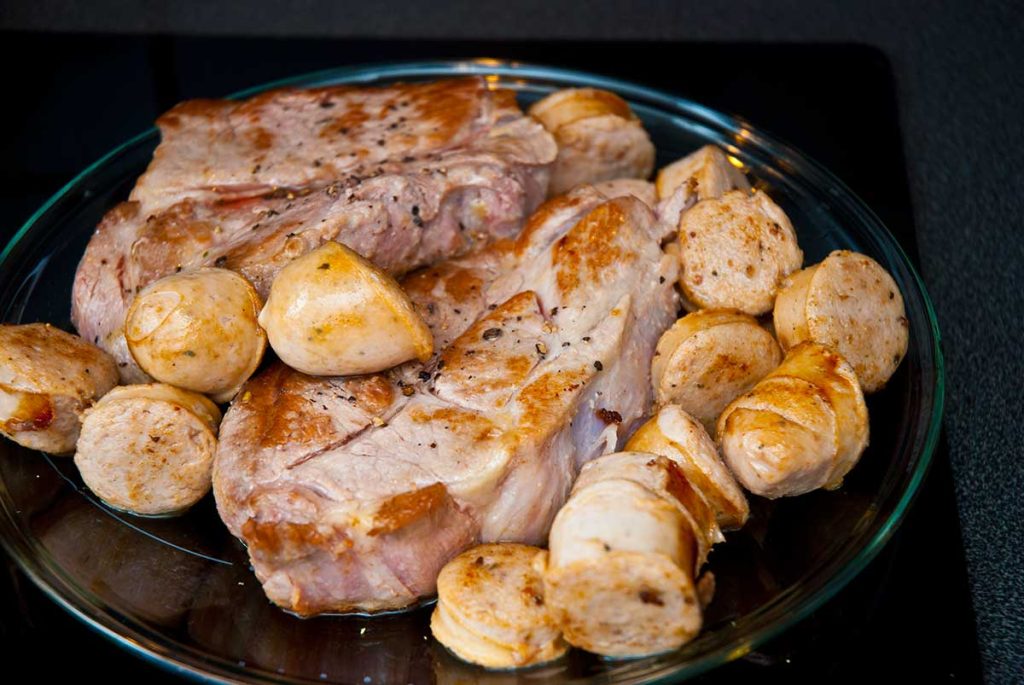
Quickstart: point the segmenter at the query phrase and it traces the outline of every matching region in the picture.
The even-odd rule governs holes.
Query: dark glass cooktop
[[[347,64],[424,58],[501,57],[577,68],[617,76],[672,91],[743,118],[795,145],[836,173],[881,217],[916,262],[916,240],[906,180],[895,90],[888,63],[881,53],[861,46],[631,43],[511,43],[343,41],[0,34],[0,57],[7,66],[9,106],[0,111],[5,133],[0,149],[0,240],[4,241],[58,187],[117,143],[150,126],[157,115],[183,98],[216,96],[287,76]],[[980,667],[947,451],[943,440],[919,496],[902,528],[874,562],[842,592],[794,629],[738,661],[697,679],[703,683],[723,683],[748,678],[769,683],[846,682],[907,677],[919,682],[980,681]],[[139,659],[90,631],[51,602],[0,552],[5,572],[0,580],[0,633],[8,670],[42,674],[53,680],[98,676],[112,681],[177,682],[176,678]]]

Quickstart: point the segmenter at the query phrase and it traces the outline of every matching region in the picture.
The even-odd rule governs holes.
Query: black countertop
[[[853,42],[876,46],[892,65],[923,274],[938,309],[949,373],[946,428],[985,674],[993,682],[1018,682],[1024,669],[1024,583],[1022,579],[1024,461],[1020,460],[1019,391],[1024,385],[1024,361],[1016,346],[1024,302],[1021,293],[1024,243],[1018,235],[1024,201],[1016,190],[1022,173],[1014,158],[1024,150],[1024,131],[1020,125],[1024,88],[1020,11],[1013,3],[911,2],[888,5],[870,2],[851,7],[826,6],[805,0],[769,4],[738,0],[721,7],[663,2],[634,2],[627,13],[604,1],[573,9],[540,1],[493,6],[450,0],[400,11],[382,4],[350,5],[310,0],[283,8],[271,3],[254,3],[243,12],[231,12],[232,3],[178,2],[173,13],[147,5],[126,8],[123,3],[38,0],[0,5],[0,28],[326,36],[413,36],[499,38],[624,38],[696,41]],[[117,65],[123,75],[102,99],[83,91],[80,99],[102,115],[90,118],[89,136],[68,123],[76,113],[47,109],[45,99],[29,108],[5,108],[4,117],[32,116],[74,155],[101,151],[119,138],[109,138],[114,122],[130,131],[144,128],[158,112],[127,108],[140,81],[132,70],[151,56],[143,52]],[[31,45],[4,43],[5,61],[17,77],[19,60],[47,60],[49,39],[36,36]],[[33,159],[40,195],[52,191],[68,177],[48,159]],[[626,66],[644,60],[643,50],[608,54],[608,60]],[[679,61],[679,83],[684,85],[703,64]],[[776,122],[756,122],[787,138],[783,105]],[[267,74],[248,74],[240,68],[238,86],[264,81]],[[76,88],[75,73],[56,74],[60,89]],[[14,211],[27,214],[39,201],[29,192]],[[814,99],[814,87],[802,93],[778,93],[778,97]],[[14,154],[25,141],[7,138],[1,145]],[[879,168],[878,174],[903,174],[903,169]],[[20,171],[7,165],[0,172],[9,178]],[[796,61],[789,69],[814,68]],[[828,154],[814,151],[828,165]]]

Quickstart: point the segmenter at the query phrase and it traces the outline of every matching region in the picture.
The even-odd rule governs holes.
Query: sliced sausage
[[[589,88],[559,90],[536,103],[528,110],[555,138],[560,151],[552,168],[549,195],[558,195],[580,184],[623,178],[648,178],[653,170],[655,149],[647,133],[626,102],[611,92]]]
[[[163,384],[120,386],[107,394],[85,414],[75,460],[84,482],[101,499],[112,507],[141,515],[165,515],[183,512],[201,499],[210,488],[217,429],[221,418],[219,409],[205,396]]]
[[[807,342],[790,349],[782,363],[751,390],[731,403],[718,420],[718,435],[725,461],[742,485],[753,493],[770,498],[803,494],[819,488],[835,489],[859,459],[868,441],[868,414],[860,386],[852,367],[836,352],[822,345]]]
[[[46,324],[23,325],[0,325],[0,432],[25,447],[55,454],[68,454],[74,451],[81,424],[81,413],[118,382],[117,364],[111,356],[80,338]]]
[[[568,643],[605,656],[639,656],[677,648],[697,635],[702,625],[701,593],[694,578],[699,562],[701,534],[695,530],[683,504],[671,494],[671,481],[685,482],[671,461],[663,457],[637,453],[622,453],[603,456],[585,467],[567,503],[556,516],[549,539],[550,556],[541,560],[546,599]]]
[[[762,192],[750,194],[742,191],[731,191],[716,199],[702,200],[682,215],[679,224],[680,256],[680,285],[691,308],[732,308],[755,316],[771,311],[781,279],[800,268],[803,256],[791,223],[781,208]]]
[[[703,498],[714,512],[718,525],[723,529],[736,529],[743,526],[749,515],[749,506],[745,496],[731,473],[722,461],[714,442],[702,425],[694,418],[677,405],[670,404],[660,408],[654,416],[637,430],[625,445],[625,450],[656,454],[668,458],[677,464],[688,482]]]
[[[723,541],[724,537],[719,529],[715,512],[686,476],[682,465],[670,458],[665,461],[659,454],[643,451],[625,451],[614,454],[614,458],[597,459],[584,466],[574,485],[574,489],[582,490],[594,483],[612,480],[628,480],[639,484],[679,508],[696,545],[696,552],[691,569],[696,575],[705,562],[712,545]]]
[[[660,202],[659,213],[662,219],[676,227],[682,214],[700,200],[717,198],[732,190],[749,190],[750,186],[741,169],[733,164],[724,152],[716,146],[708,145],[661,169],[655,182],[657,197]]]
[[[518,668],[550,661],[563,655],[568,648],[553,620],[544,599],[542,579],[534,566],[535,558],[546,553],[538,548],[519,544],[503,543],[481,545],[460,554],[443,567],[438,577],[438,602],[431,618],[431,630],[436,639],[461,659],[489,668]]]
[[[823,262],[797,272],[783,281],[774,307],[774,324],[781,344],[787,349],[808,340],[824,344],[838,351],[853,367],[864,391],[869,393],[882,389],[907,352],[909,333],[903,298],[895,282],[885,269],[867,255],[844,250],[833,251]]]
[[[691,313],[678,320],[659,340],[652,362],[652,379],[656,402],[660,404],[674,403],[712,430],[719,415],[728,403],[749,389],[782,361],[782,352],[772,335],[752,317],[734,310],[708,309]]]
[[[259,295],[246,279],[232,271],[216,268],[205,268],[191,272],[174,274],[158,280],[143,289],[132,303],[126,316],[125,335],[132,356],[142,369],[156,380],[190,390],[211,395],[217,402],[229,401],[260,364],[266,345],[266,335],[256,320],[262,306]]]

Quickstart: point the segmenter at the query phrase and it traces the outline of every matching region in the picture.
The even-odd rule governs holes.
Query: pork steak
[[[232,533],[244,540],[256,573],[271,601],[296,614],[397,609],[433,594],[438,570],[454,555],[478,541],[542,542],[582,463],[615,449],[651,406],[650,362],[658,338],[677,316],[676,261],[660,249],[668,227],[636,197],[608,198],[592,188],[584,187],[546,203],[528,220],[520,236],[407,276],[404,285],[436,337],[439,353],[425,364],[411,363],[385,374],[347,378],[313,378],[276,364],[246,384],[223,420],[212,480],[218,511]]]
[[[274,276],[286,263],[330,240],[340,241],[395,275],[515,234],[546,194],[550,165],[558,152],[552,138],[539,124],[521,113],[510,90],[489,90],[483,78],[468,78],[376,88],[348,86],[270,91],[244,101],[191,101],[178,105],[158,120],[162,141],[128,201],[112,209],[100,223],[78,267],[72,294],[72,319],[80,334],[116,356],[125,383],[147,380],[128,352],[122,329],[127,307],[140,288],[165,275],[202,266],[220,266],[242,272],[265,299]]]

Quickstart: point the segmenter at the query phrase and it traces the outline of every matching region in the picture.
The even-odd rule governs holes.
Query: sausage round
[[[534,566],[535,558],[547,553],[535,547],[510,543],[480,545],[460,554],[443,567],[438,577],[438,602],[431,618],[431,630],[436,639],[462,659],[489,668],[518,668],[550,661],[563,655],[568,648],[553,620],[544,599],[542,579]]]
[[[74,451],[81,424],[81,413],[118,382],[117,364],[111,356],[80,338],[46,324],[36,324],[0,326],[0,432],[25,447],[55,454],[68,454]]]
[[[749,389],[782,361],[782,352],[772,335],[752,317],[734,310],[708,309],[691,313],[678,320],[659,340],[652,362],[652,380],[657,404],[674,403],[712,429],[717,418],[728,403]]]
[[[534,104],[529,111],[555,138],[559,151],[551,173],[548,195],[558,195],[580,184],[623,178],[648,178],[653,170],[655,149],[641,123],[622,99],[611,92],[589,88],[559,90]]]
[[[746,192],[751,188],[741,169],[733,165],[722,149],[709,144],[659,170],[655,184],[658,199],[660,203],[659,215],[673,227],[677,227],[681,214],[700,200],[717,198],[729,191],[738,189]]]
[[[717,199],[702,200],[682,214],[679,224],[680,258],[680,285],[690,308],[732,308],[754,316],[771,311],[781,279],[800,268],[803,256],[791,223],[783,211],[763,192],[749,193],[737,190],[726,193]]]
[[[112,507],[141,515],[169,515],[183,512],[201,499],[210,488],[217,429],[221,416],[217,406],[204,396],[163,384],[120,386],[107,394],[85,414],[75,460],[84,481],[97,496]]]
[[[749,515],[749,506],[745,496],[731,473],[722,461],[714,442],[702,425],[694,418],[677,405],[670,404],[660,408],[655,415],[635,432],[625,445],[624,450],[656,454],[668,458],[677,464],[688,482],[703,498],[714,512],[718,525],[723,529],[736,529],[743,526]]]
[[[694,580],[708,542],[699,527],[701,518],[715,531],[714,517],[709,511],[699,512],[702,502],[691,496],[685,506],[674,494],[685,481],[670,460],[654,455],[632,452],[607,455],[586,465],[566,505],[557,513],[549,538],[550,553],[543,566],[545,597],[568,643],[605,656],[637,656],[675,649],[696,636],[702,625],[701,594]],[[697,513],[687,511],[689,505],[695,506]]]
[[[724,459],[738,480],[751,492],[770,498],[798,495],[820,488],[833,489],[839,487],[844,476],[857,462],[868,442],[868,415],[860,385],[852,368],[838,353],[822,345],[808,342],[800,344],[790,350],[781,364],[750,391],[733,401],[718,420],[718,434]]]
[[[789,276],[782,284],[774,308],[774,324],[781,344],[787,349],[805,341],[814,341],[834,348],[852,365],[864,391],[869,393],[882,389],[907,352],[909,333],[904,303],[899,288],[885,269],[867,255],[844,250],[833,251],[824,261]]]

